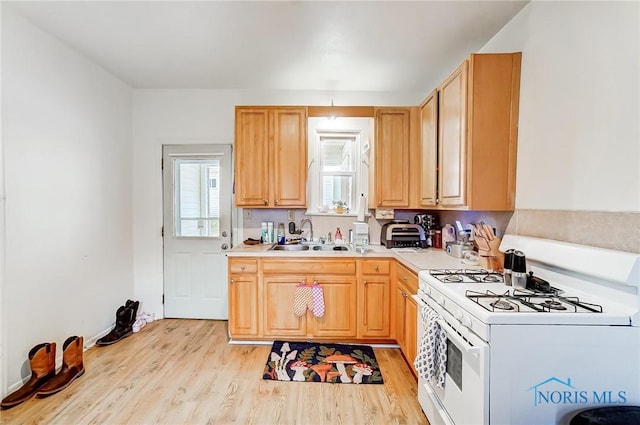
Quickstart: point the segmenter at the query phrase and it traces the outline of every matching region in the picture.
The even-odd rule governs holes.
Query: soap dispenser
[[[280,246],[285,244],[285,228],[284,223],[280,222],[278,225],[277,232],[277,242]]]
[[[338,244],[342,244],[343,242],[343,240],[341,232],[339,227],[338,227],[335,233],[335,243]]]

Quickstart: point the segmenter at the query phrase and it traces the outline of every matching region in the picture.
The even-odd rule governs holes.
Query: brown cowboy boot
[[[30,366],[32,371],[31,378],[20,388],[3,399],[0,405],[1,409],[7,409],[15,406],[31,398],[37,391],[41,387],[55,376],[55,361],[56,343],[43,343],[36,346],[30,350],[29,355]]]
[[[83,364],[83,337],[71,336],[63,343],[63,363],[62,367],[56,376],[43,385],[36,393],[36,397],[39,398],[50,396],[64,389],[70,385],[72,381],[84,374],[85,370]]]

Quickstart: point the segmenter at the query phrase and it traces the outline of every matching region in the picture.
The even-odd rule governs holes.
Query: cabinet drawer
[[[249,259],[240,258],[236,259],[229,259],[229,273],[232,274],[253,273],[253,274],[257,273],[258,266],[257,265],[257,259],[253,258]]]
[[[271,274],[311,274],[315,275],[320,274],[334,274],[355,275],[356,269],[355,260],[328,260],[312,259],[314,260],[288,258],[283,260],[275,260],[267,259],[263,260],[263,272]]]
[[[397,267],[397,281],[401,283],[413,294],[417,293],[418,285],[418,276],[413,272],[398,262]]]
[[[390,261],[384,260],[362,260],[362,273],[364,274],[385,275],[389,275],[390,269]]]

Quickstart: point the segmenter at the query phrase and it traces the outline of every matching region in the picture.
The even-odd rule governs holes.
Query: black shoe
[[[116,315],[116,323],[114,328],[110,333],[96,341],[96,346],[104,346],[113,344],[132,334],[132,326],[136,317],[134,309],[130,307],[122,306],[118,308]],[[137,301],[135,307],[137,311]]]

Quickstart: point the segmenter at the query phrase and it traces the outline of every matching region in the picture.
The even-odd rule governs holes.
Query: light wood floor
[[[85,374],[60,393],[44,399],[32,399],[12,409],[0,411],[0,423],[12,424],[285,424],[429,424],[417,401],[417,384],[398,349],[374,349],[384,380],[384,385],[370,385],[282,382],[263,380],[262,373],[271,345],[252,346],[227,344],[227,321],[187,320],[166,319],[148,324],[139,332],[111,346],[90,348],[84,354]]]

